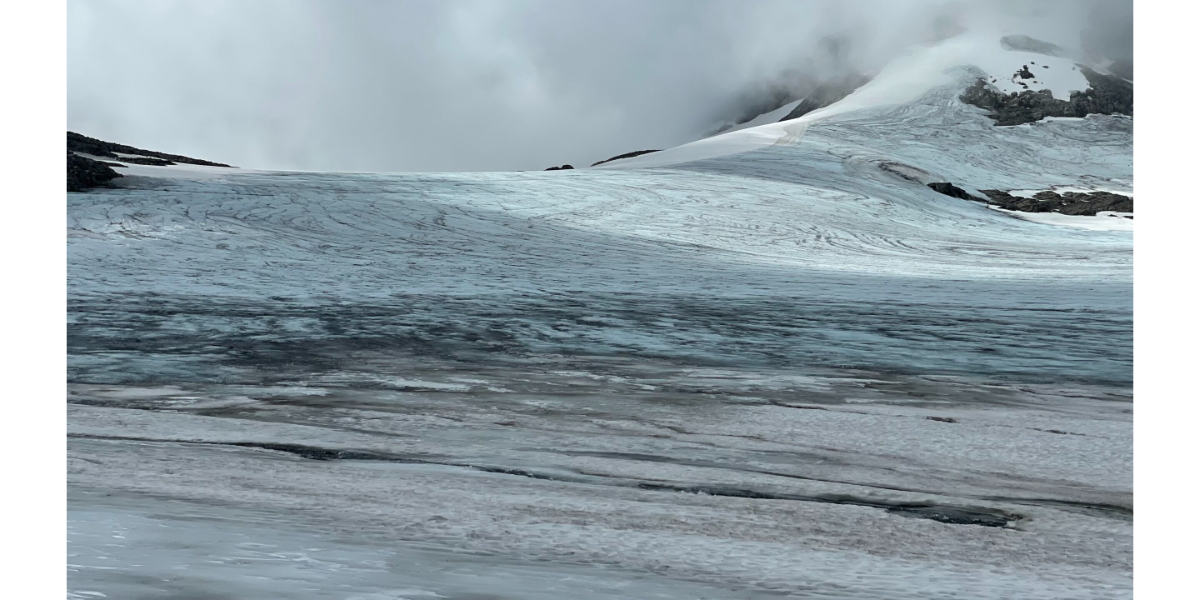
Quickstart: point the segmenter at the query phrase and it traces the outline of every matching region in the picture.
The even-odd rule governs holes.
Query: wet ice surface
[[[1131,233],[1083,230],[1028,222],[929,191],[923,179],[979,189],[1131,188],[1131,121],[1110,116],[997,129],[947,87],[901,107],[859,111],[808,124],[775,147],[664,169],[521,173],[408,175],[170,171],[140,166],[116,189],[69,195],[69,586],[72,597],[149,598],[605,598],[1128,598],[1132,556]]]
[[[79,493],[78,509],[74,503],[67,524],[73,547],[68,559],[68,575],[75,580],[102,573],[104,583],[91,590],[79,585],[70,591],[68,598],[202,597],[207,598],[344,598],[363,600],[445,598],[498,598],[513,592],[517,597],[543,599],[637,597],[642,598],[719,597],[731,594],[729,589],[660,578],[651,573],[627,572],[604,566],[571,566],[531,560],[521,561],[494,555],[453,552],[428,544],[382,544],[372,547],[315,532],[275,514],[165,501],[146,511],[144,500],[116,499]]]

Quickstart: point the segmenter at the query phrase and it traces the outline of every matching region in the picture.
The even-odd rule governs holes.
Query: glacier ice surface
[[[951,67],[926,94],[789,124],[754,143],[661,168],[609,167],[552,173],[366,174],[271,172],[181,167],[130,167],[118,188],[68,195],[69,587],[72,597],[511,598],[553,597],[1128,598],[1132,556],[1132,234],[1033,223],[928,190],[928,181],[949,181],[969,189],[1132,189],[1132,120],[1100,116],[1000,129],[955,96],[979,71]],[[1002,528],[927,518],[951,509],[1013,516]]]

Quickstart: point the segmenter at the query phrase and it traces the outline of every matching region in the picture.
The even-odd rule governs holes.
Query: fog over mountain
[[[627,151],[678,145],[807,93],[822,81],[855,73],[868,75],[911,44],[933,41],[984,24],[1114,59],[1132,57],[1132,5],[1127,2],[958,2],[926,0],[907,2],[741,2],[681,0],[592,2],[562,1],[333,2],[308,0],[172,2],[91,0],[68,2],[68,129],[92,136],[254,168],[368,171],[447,171],[537,169],[564,163],[586,164]]]

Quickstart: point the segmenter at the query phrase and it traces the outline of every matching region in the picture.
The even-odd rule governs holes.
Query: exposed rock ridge
[[[931,189],[945,195],[961,199],[987,203],[1006,210],[1022,212],[1045,213],[1054,212],[1067,215],[1094,216],[1101,212],[1133,213],[1133,197],[1109,192],[1067,192],[1059,193],[1052,191],[1039,192],[1030,197],[1013,196],[1008,192],[1000,190],[979,190],[987,198],[981,198],[971,195],[963,189],[948,182],[936,182],[927,184]]]
[[[102,185],[113,179],[123,176],[110,167],[116,163],[108,163],[92,159],[67,152],[67,191],[75,192]]]
[[[1053,97],[1050,90],[1014,92],[1006,95],[998,91],[983,79],[978,80],[959,97],[961,101],[987,110],[997,126],[1009,126],[1035,122],[1047,117],[1084,117],[1090,114],[1121,115],[1133,116],[1133,84],[1118,77],[1101,74],[1080,64],[1079,68],[1091,86],[1088,90],[1071,92],[1070,99],[1065,101]]]
[[[630,152],[619,155],[593,163],[591,166],[596,166],[620,159],[630,158],[651,153],[658,152],[661,150],[654,149],[649,150],[642,150]]]
[[[148,164],[156,166],[162,166],[179,163],[219,167],[230,167],[230,165],[177,155],[145,150],[126,145],[107,142],[80,134],[67,131],[67,151],[71,152],[114,159],[137,164]],[[117,153],[134,156],[118,156]]]

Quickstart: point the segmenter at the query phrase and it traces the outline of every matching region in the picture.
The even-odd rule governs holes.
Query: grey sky
[[[69,0],[68,5],[68,128],[107,140],[255,168],[313,170],[396,171],[539,169],[568,162],[578,166],[630,150],[664,147],[690,141],[740,112],[768,85],[798,85],[847,70],[871,71],[905,45],[935,38],[949,26],[1006,19],[1035,31],[1095,29],[1097,43],[1120,47],[1130,38],[1131,2],[832,1],[554,0],[235,0]]]

